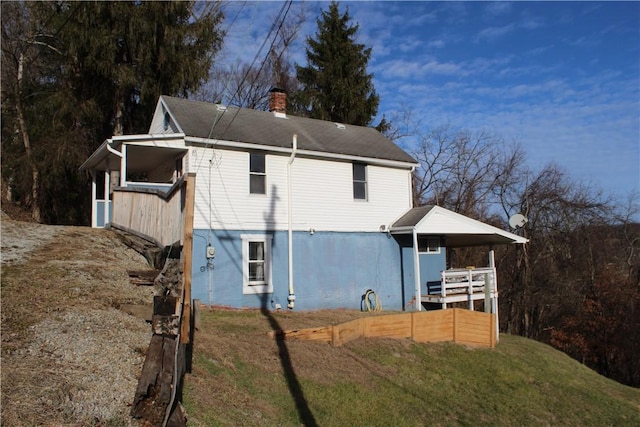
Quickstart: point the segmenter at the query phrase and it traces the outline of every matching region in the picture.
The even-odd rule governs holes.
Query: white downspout
[[[293,310],[295,303],[295,298],[293,278],[293,250],[292,243],[293,239],[292,222],[292,184],[291,171],[292,163],[294,162],[297,149],[297,135],[294,133],[292,143],[293,145],[291,155],[288,162],[287,167],[288,195],[287,200],[288,198],[288,264],[289,294],[287,299],[288,303],[287,307]]]
[[[419,261],[418,242],[417,231],[415,227],[413,229],[413,237],[414,259],[414,273],[415,277],[414,280],[415,288],[416,310],[420,312],[422,308],[421,301],[421,290],[420,286],[421,282],[421,274]]]

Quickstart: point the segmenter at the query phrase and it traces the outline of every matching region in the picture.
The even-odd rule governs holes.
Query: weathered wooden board
[[[171,401],[175,351],[177,343],[176,339],[153,334],[147,352],[146,357],[136,391],[130,415],[135,418],[141,418],[153,425],[161,425],[164,420],[167,408]]]

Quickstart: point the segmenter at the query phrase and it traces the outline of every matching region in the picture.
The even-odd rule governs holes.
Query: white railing
[[[473,310],[473,301],[485,299],[487,301],[497,298],[496,273],[495,268],[487,267],[482,268],[449,269],[441,272],[441,278],[439,290],[437,286],[431,286],[427,293],[422,296],[422,302],[441,303],[444,309],[447,303],[460,302],[468,301],[469,309]]]
[[[495,269],[488,267],[484,268],[453,269],[442,271],[441,276],[441,295],[444,296],[463,293],[470,294],[485,293],[487,284],[490,292],[495,292],[494,285]]]

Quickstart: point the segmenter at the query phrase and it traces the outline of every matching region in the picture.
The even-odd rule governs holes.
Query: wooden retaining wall
[[[455,308],[451,309],[395,314],[361,318],[341,324],[324,327],[282,331],[271,331],[267,333],[271,336],[281,336],[287,339],[301,339],[328,342],[335,346],[340,346],[350,341],[361,337],[374,338],[410,338],[417,342],[444,342],[448,341],[476,347],[495,347],[496,341],[495,315],[487,313]]]

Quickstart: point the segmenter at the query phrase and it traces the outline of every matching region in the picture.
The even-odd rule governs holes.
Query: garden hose
[[[382,305],[379,298],[375,292],[371,289],[366,291],[364,298],[366,311],[373,312],[378,312],[382,311]]]

